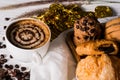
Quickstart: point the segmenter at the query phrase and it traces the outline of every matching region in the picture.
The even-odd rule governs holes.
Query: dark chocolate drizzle
[[[99,51],[102,51],[106,53],[107,54],[109,54],[115,51],[115,47],[114,49],[113,44],[102,44],[104,45],[100,45],[98,48]]]
[[[16,42],[14,44],[19,47],[27,49],[34,48],[41,44],[44,40],[45,36],[45,35],[42,29],[38,26],[34,24],[20,24],[22,25],[17,25],[13,31],[12,30],[12,35],[13,41],[11,42]]]

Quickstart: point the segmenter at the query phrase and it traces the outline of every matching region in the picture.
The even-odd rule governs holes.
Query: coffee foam
[[[18,47],[25,49],[33,49],[41,46],[45,44],[48,40],[50,36],[50,32],[46,26],[46,25],[36,20],[25,19],[27,20],[22,20],[14,23],[10,25],[9,29],[7,29],[8,31],[7,36],[11,43]]]

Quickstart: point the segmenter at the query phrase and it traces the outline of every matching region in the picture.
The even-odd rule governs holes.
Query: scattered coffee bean
[[[26,70],[26,67],[21,67],[21,70],[24,71]]]
[[[2,60],[0,60],[0,64],[4,64],[5,62]]]
[[[8,26],[4,26],[4,31],[7,27]]]
[[[2,47],[2,42],[0,42],[0,50]]]
[[[11,54],[10,56],[11,60],[13,57]]]
[[[29,72],[24,72],[23,77],[24,75],[24,77],[29,75]]]
[[[4,65],[0,64],[0,68],[4,67],[2,66]]]
[[[1,42],[0,43],[0,50],[2,48],[6,48],[6,45]]]
[[[15,68],[19,68],[19,65],[17,64],[16,63]]]
[[[9,69],[13,69],[13,65],[9,65]]]
[[[14,69],[14,72],[18,74],[19,72],[20,74],[20,70],[18,69]]]
[[[10,20],[10,18],[6,17],[5,19],[6,21]]]
[[[3,41],[5,41],[5,37],[3,37]]]
[[[5,48],[6,48],[6,45],[4,43],[2,47]]]
[[[5,58],[5,57],[2,53],[0,56],[1,59]]]
[[[23,73],[21,71],[18,75],[17,73],[16,76],[18,80],[22,80],[22,77]]]
[[[24,73],[25,77],[25,80],[29,80],[30,76],[30,72],[26,72]]]
[[[4,63],[8,62],[7,61],[7,59],[3,59]]]
[[[9,68],[9,65],[7,64],[6,63],[4,67],[6,68]]]
[[[20,65],[16,64],[15,65],[12,65],[12,64],[7,64],[6,62],[7,62],[7,59],[5,57],[6,57],[4,54],[0,54],[0,69],[3,69],[4,68],[4,75],[3,72],[0,71],[0,75],[1,75],[1,73],[3,74],[2,76],[4,77],[2,77],[0,76],[0,80],[30,80],[30,71],[27,72],[25,71],[27,68],[26,67],[20,67]],[[4,64],[5,63],[5,64]],[[24,71],[24,72],[23,72]]]

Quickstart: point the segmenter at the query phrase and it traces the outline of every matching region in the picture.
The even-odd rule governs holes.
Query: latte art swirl
[[[13,37],[13,40],[16,40],[14,41],[19,43],[18,46],[22,46],[20,47],[24,46],[24,48],[33,48],[39,45],[40,43],[41,45],[42,40],[43,42],[45,37],[43,36],[45,36],[44,33],[38,26],[29,24],[23,24],[25,25],[20,25],[19,27],[19,24],[16,28],[16,29],[13,30],[11,34],[15,34],[15,37]]]
[[[35,21],[24,21],[22,22],[22,21],[15,24],[12,25],[12,28],[14,29],[9,30],[10,32],[9,31],[10,35],[10,39],[11,37],[10,41],[17,46],[21,48],[27,49],[31,49],[36,48],[44,44],[48,39],[49,34],[47,28],[43,28],[45,27],[42,25],[38,25],[40,24],[33,22]]]

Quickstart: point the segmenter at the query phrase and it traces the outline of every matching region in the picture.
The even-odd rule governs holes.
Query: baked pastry
[[[107,22],[105,26],[105,38],[107,39],[114,40],[120,42],[120,36],[119,38],[120,30],[120,17],[116,18],[115,18]]]
[[[118,47],[117,43],[116,43],[113,41],[102,39],[104,40],[100,40],[90,41],[86,42],[77,46],[76,49],[77,54],[82,56],[83,55],[98,55],[103,54],[116,55],[118,52]]]
[[[114,68],[115,72],[115,76],[116,80],[120,80],[120,58],[119,58],[115,56],[109,56],[111,60],[113,68]]]
[[[77,80],[94,80],[92,79],[97,80],[120,80],[120,75],[119,77],[120,73],[120,59],[114,56],[109,57],[107,54],[103,54],[99,56],[88,56],[85,58],[80,60],[77,66],[76,70],[76,74]]]
[[[82,17],[81,19],[75,21],[74,26],[74,40],[73,40],[76,46],[84,42],[86,42],[92,40],[99,39],[101,35],[101,26],[97,19],[93,17],[85,16],[86,17]]]

